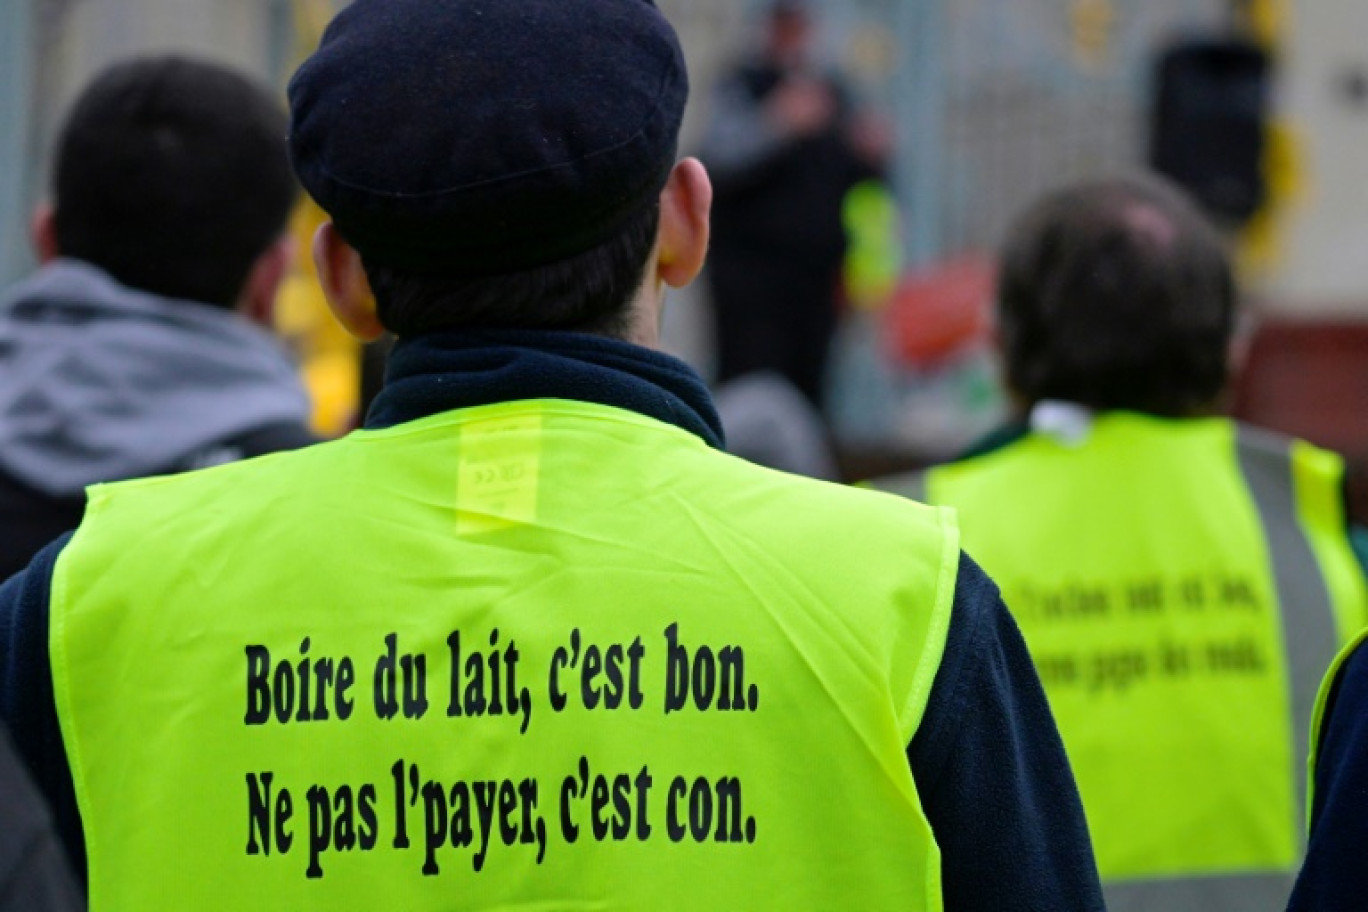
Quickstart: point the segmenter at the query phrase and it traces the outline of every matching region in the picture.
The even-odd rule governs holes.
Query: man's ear
[[[30,223],[30,236],[36,256],[40,265],[45,265],[60,256],[57,240],[55,224],[55,208],[49,203],[42,203],[35,208]]]
[[[359,253],[345,241],[330,221],[322,224],[314,235],[312,251],[321,286],[332,313],[347,331],[363,342],[374,341],[385,332],[377,316],[374,299]]]
[[[676,164],[661,195],[661,212],[656,272],[667,285],[677,288],[686,286],[698,276],[705,262],[710,238],[710,216],[713,193],[711,183],[704,166],[696,158],[687,158]]]
[[[259,325],[269,327],[273,325],[276,301],[281,286],[293,264],[297,246],[291,236],[283,236],[276,241],[254,261],[236,308],[239,313]]]

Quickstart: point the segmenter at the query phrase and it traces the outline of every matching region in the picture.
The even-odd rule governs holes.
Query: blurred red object
[[[1243,370],[1237,378],[1232,413],[1249,422],[1303,438],[1344,455],[1347,461],[1346,490],[1350,518],[1357,524],[1368,526],[1368,321],[1296,321],[1284,318],[1263,323],[1251,341]]]
[[[885,335],[892,354],[898,362],[922,368],[933,367],[986,335],[990,325],[990,308],[994,292],[995,264],[989,257],[965,255],[904,276],[883,314]]]
[[[1249,422],[1303,438],[1363,462],[1368,462],[1368,321],[1297,321],[1285,319],[1265,321],[1255,334],[1236,384],[1232,414]]]

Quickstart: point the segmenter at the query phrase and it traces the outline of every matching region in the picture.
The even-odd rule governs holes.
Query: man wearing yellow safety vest
[[[701,164],[674,158],[688,82],[675,33],[647,0],[357,0],[340,14],[290,85],[292,158],[303,184],[329,215],[313,246],[324,288],[341,321],[364,339],[386,327],[399,336],[385,387],[359,433],[305,450],[183,476],[92,488],[84,524],[0,590],[0,700],[32,762],[70,772],[51,800],[80,811],[77,829],[94,909],[806,908],[1099,909],[1102,901],[1075,787],[1027,653],[991,582],[960,552],[952,513],[766,470],[726,455],[705,387],[685,365],[653,350],[665,288],[693,280],[706,252],[710,187]]]
[[[1337,649],[1365,620],[1365,582],[1347,541],[1340,459],[1308,445],[1212,416],[1226,378],[1236,300],[1230,268],[1220,239],[1179,191],[1151,180],[1126,179],[1073,187],[1039,202],[1011,231],[1001,265],[998,307],[1006,376],[1030,424],[963,461],[877,485],[958,508],[965,548],[999,581],[1040,671],[1078,780],[1110,909],[1248,911],[1283,908],[1302,852],[1303,750],[1319,677]]]

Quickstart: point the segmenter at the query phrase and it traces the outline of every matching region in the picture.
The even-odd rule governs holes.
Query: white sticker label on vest
[[[480,421],[465,426],[461,429],[457,497],[457,534],[476,535],[532,523],[536,521],[542,438],[542,420],[540,415],[523,415],[514,418]]]

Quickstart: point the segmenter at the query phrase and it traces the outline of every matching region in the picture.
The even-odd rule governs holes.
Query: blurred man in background
[[[165,56],[122,63],[98,76],[76,102],[57,140],[51,203],[34,216],[34,238],[42,268],[0,296],[0,578],[15,572],[45,543],[78,524],[84,507],[87,484],[196,468],[310,443],[306,397],[284,350],[268,330],[276,291],[293,255],[284,227],[297,193],[284,148],[285,116],[269,91],[224,66]]]
[[[880,486],[959,509],[966,547],[1002,585],[1041,673],[1080,785],[1111,910],[1267,910],[1283,908],[1301,853],[1305,741],[1320,674],[1345,639],[1368,620],[1366,585],[1347,542],[1340,459],[1333,454],[1214,416],[1227,379],[1237,294],[1222,242],[1185,197],[1167,185],[1137,178],[1074,187],[1043,200],[1016,224],[1005,247],[999,285],[999,328],[1009,384],[1028,423],[978,455],[919,476],[885,480]]]
[[[801,0],[780,0],[767,9],[761,53],[724,76],[711,98],[710,119],[700,153],[712,176],[716,193],[709,270],[715,317],[719,382],[724,382],[754,371],[771,371],[785,378],[820,409],[826,368],[838,317],[837,302],[846,242],[841,208],[847,193],[861,181],[878,175],[888,145],[873,122],[855,117],[845,83],[814,61],[814,23]]]

